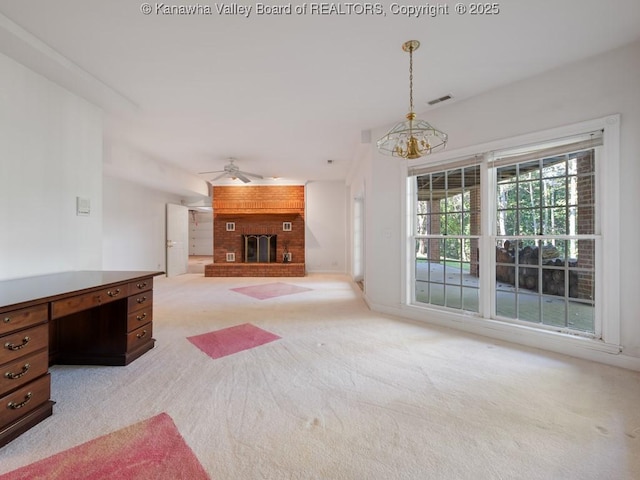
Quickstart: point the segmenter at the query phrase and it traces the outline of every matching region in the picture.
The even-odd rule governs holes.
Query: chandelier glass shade
[[[447,134],[439,130],[424,120],[416,119],[413,106],[413,53],[421,44],[416,40],[411,40],[404,43],[402,47],[404,51],[409,53],[410,57],[409,79],[410,87],[410,111],[406,116],[406,120],[397,124],[384,136],[376,143],[380,152],[386,155],[408,159],[415,159],[431,153],[435,150],[445,147],[448,139]]]

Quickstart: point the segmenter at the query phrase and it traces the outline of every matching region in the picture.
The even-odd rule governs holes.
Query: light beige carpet
[[[351,283],[342,276],[313,275],[294,279],[272,279],[311,289],[261,301],[229,290],[265,283],[265,279],[219,279],[190,274],[173,279],[156,278],[154,329],[157,347],[127,367],[92,367],[58,366],[52,367],[52,397],[56,402],[54,415],[0,450],[1,474],[165,411],[170,417],[211,478],[230,480],[276,479],[595,479],[640,479],[640,373],[633,372],[394,318],[369,311]],[[215,360],[205,355],[186,338],[247,322],[280,336],[280,340]]]

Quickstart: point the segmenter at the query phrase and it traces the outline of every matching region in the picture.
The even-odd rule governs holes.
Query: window
[[[414,270],[415,274],[415,289],[414,293],[416,302],[478,312],[479,304],[478,291],[479,287],[478,276],[479,269],[478,244],[481,211],[480,204],[480,169],[478,165],[423,174],[415,177],[416,206],[413,237],[415,242]]]
[[[497,316],[594,334],[596,330],[595,319],[595,253],[600,237],[596,235],[595,208],[595,147],[571,153],[501,166],[493,170],[496,177],[496,268],[495,303]]]
[[[537,138],[537,142],[517,144],[517,139],[503,142],[506,147],[491,149],[470,156],[467,148],[464,155],[426,165],[410,166],[408,186],[411,210],[409,235],[410,243],[410,303],[417,306],[442,308],[452,311],[465,311],[479,318],[602,339],[614,346],[619,344],[619,310],[614,295],[607,300],[606,291],[614,293],[617,287],[618,241],[615,235],[605,236],[603,232],[616,232],[618,222],[615,186],[618,168],[618,116],[565,128],[572,133],[554,138],[548,131],[520,138]],[[613,248],[614,252],[603,261],[601,253]],[[611,127],[609,137],[604,136],[605,128]],[[602,192],[609,192],[604,203]]]

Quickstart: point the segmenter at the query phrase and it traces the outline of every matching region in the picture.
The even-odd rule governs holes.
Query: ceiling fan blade
[[[243,171],[241,171],[237,173],[241,173],[243,175],[252,177],[260,179],[263,179],[264,177],[260,175]]]
[[[243,183],[250,183],[251,180],[247,177],[253,177],[259,179],[263,179],[263,176],[258,174],[242,171],[233,163],[235,159],[231,158],[229,164],[225,165],[223,170],[211,171],[205,172],[201,172],[198,174],[206,174],[219,173],[221,174],[209,181],[212,182],[222,178],[226,176],[233,179],[239,178]]]
[[[226,174],[228,173],[224,172],[214,178],[208,181],[212,182],[224,177],[228,175]]]

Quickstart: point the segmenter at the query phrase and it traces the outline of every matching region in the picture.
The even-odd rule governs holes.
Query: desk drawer
[[[35,380],[15,391],[4,396],[0,397],[0,431],[5,426],[23,416],[49,400],[50,396],[50,375],[48,374]]]
[[[153,286],[153,277],[149,277],[138,281],[129,283],[128,288],[129,295],[135,295],[144,291],[152,290]]]
[[[42,325],[11,334],[0,337],[0,364],[4,364],[33,353],[48,346],[48,336],[49,332],[47,323]]]
[[[48,350],[42,350],[32,355],[24,357],[16,361],[5,364],[0,367],[0,394],[13,390],[29,382],[38,377],[47,373],[48,369]]]
[[[152,337],[152,323],[149,323],[127,334],[127,352],[134,350],[139,346],[144,344],[150,341]]]
[[[131,313],[129,313],[127,320],[127,332],[130,332],[148,323],[152,322],[152,306],[148,304],[145,308]]]
[[[128,291],[128,284],[122,284],[105,289],[100,290],[90,293],[78,295],[61,300],[52,302],[52,319],[54,319],[82,311],[107,303],[123,298],[127,297]]]
[[[74,313],[92,308],[100,305],[100,291],[86,294],[79,295],[61,300],[52,302],[52,319],[62,317]]]
[[[47,321],[48,317],[48,313],[47,304],[43,304],[32,307],[8,312],[0,314],[0,335],[33,325]]]
[[[120,284],[122,285],[117,285],[108,289],[101,291],[101,295],[100,300],[102,304],[117,300],[124,298],[128,296],[128,284]]]
[[[153,302],[153,291],[149,291],[128,297],[128,309],[129,313],[130,313],[151,307]]]

